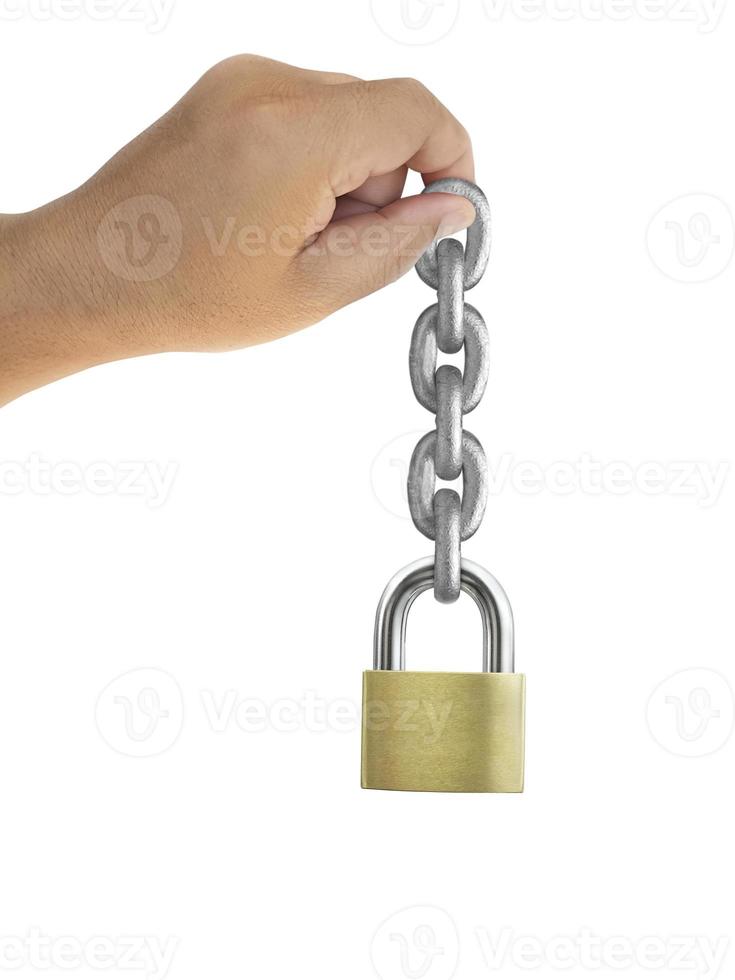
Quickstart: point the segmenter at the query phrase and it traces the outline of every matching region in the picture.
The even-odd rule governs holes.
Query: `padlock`
[[[405,637],[408,612],[416,597],[433,585],[434,557],[414,562],[400,571],[388,584],[377,608],[374,642],[374,669],[363,673],[362,787],[366,789],[482,793],[520,793],[524,789],[524,750],[525,676],[514,672],[513,616],[508,598],[499,583],[484,568],[469,560],[461,560],[461,589],[475,600],[483,622],[483,670],[479,673],[411,671],[405,670]]]

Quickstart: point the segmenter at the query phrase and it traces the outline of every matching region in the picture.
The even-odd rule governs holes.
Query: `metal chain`
[[[438,602],[454,602],[460,594],[461,542],[474,535],[483,518],[488,492],[487,462],[482,446],[474,435],[463,428],[463,417],[475,408],[485,392],[489,369],[489,340],[487,328],[481,314],[465,301],[464,292],[478,284],[488,263],[491,238],[490,208],[483,192],[469,181],[443,177],[425,188],[424,193],[439,192],[452,193],[467,197],[475,207],[476,220],[468,230],[466,251],[458,240],[449,238],[432,244],[417,263],[416,270],[423,281],[437,292],[437,302],[422,312],[414,326],[409,355],[410,376],[415,396],[422,406],[436,415],[436,428],[422,437],[413,452],[408,475],[408,500],[413,523],[427,537],[435,541],[434,594]],[[451,365],[437,366],[438,351],[453,355],[464,348],[464,372]],[[453,489],[436,488],[436,478],[448,481],[463,479],[462,497]]]

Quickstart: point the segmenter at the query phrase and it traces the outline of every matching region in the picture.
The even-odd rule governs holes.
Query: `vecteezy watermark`
[[[0,496],[17,496],[22,494],[71,496],[82,493],[105,496],[110,495],[141,497],[150,508],[158,508],[167,502],[178,471],[178,464],[170,461],[164,464],[154,461],[96,461],[85,464],[73,461],[48,461],[35,453],[21,461],[0,461]]]
[[[731,737],[735,724],[735,699],[729,683],[724,676],[713,670],[701,668],[691,668],[679,672],[669,677],[658,686],[649,699],[646,712],[648,726],[652,736],[660,746],[673,754],[691,758],[711,755],[723,747]]]
[[[389,227],[383,222],[377,221],[360,232],[347,225],[328,225],[321,229],[313,220],[302,225],[280,224],[267,230],[261,225],[239,225],[233,215],[217,223],[211,216],[201,216],[202,230],[212,255],[218,259],[232,252],[250,259],[271,255],[289,259],[306,247],[313,256],[330,255],[336,258],[350,258],[359,254],[372,258],[397,257],[418,260],[424,249],[416,244],[433,236],[433,228],[419,225],[397,225]]]
[[[43,22],[54,20],[69,22],[84,19],[100,22],[116,21],[142,24],[151,33],[158,33],[168,25],[176,0],[0,0],[0,21],[19,21],[25,19]]]
[[[317,733],[333,732],[342,733],[354,732],[359,726],[359,709],[356,703],[346,698],[326,699],[313,691],[306,691],[302,696],[293,698],[284,697],[269,702],[261,698],[241,696],[238,691],[231,689],[219,694],[210,690],[202,690],[200,697],[205,719],[212,732],[221,734],[237,730],[246,734],[256,734],[268,731],[287,733],[302,731]]]
[[[479,0],[465,5],[469,13],[474,13],[479,6],[488,22],[498,23],[508,20],[531,23],[544,20],[562,23],[576,21],[617,23],[635,20],[654,23],[663,21],[695,25],[701,33],[711,33],[719,26],[726,8],[726,0]],[[457,22],[460,8],[460,0],[370,0],[370,10],[377,27],[390,39],[405,45],[425,45],[440,41],[450,33]]]
[[[282,697],[269,700],[230,689],[219,692],[203,688],[191,700],[198,714],[196,720],[214,735],[257,735],[267,733],[285,734],[296,733],[348,735],[360,730],[364,713],[364,725],[372,731],[389,731],[412,732],[427,745],[435,744],[443,737],[454,707],[453,701],[402,700],[389,703],[376,699],[366,702],[363,712],[359,703],[347,697],[327,698],[310,689],[295,697]],[[185,712],[184,696],[176,679],[167,672],[152,668],[142,668],[125,673],[106,686],[98,698],[95,709],[96,726],[104,741],[114,750],[127,756],[146,757],[160,754],[174,745],[183,728]]]
[[[376,698],[364,703],[364,721],[366,729],[370,731],[383,732],[387,731],[412,733],[426,745],[433,745],[440,741],[444,735],[447,724],[454,708],[454,703],[450,698],[442,701],[423,699],[401,699],[389,703]]]
[[[171,674],[157,668],[140,668],[122,674],[105,687],[98,698],[95,709],[95,720],[98,731],[106,743],[120,754],[135,757],[149,757],[159,755],[171,747],[180,735],[184,720],[184,702],[179,684]]]
[[[164,940],[153,936],[91,936],[84,939],[72,936],[52,936],[35,927],[22,936],[0,935],[0,971],[52,970],[65,971],[84,969],[106,971],[112,970],[131,971],[150,980],[164,980],[171,968],[179,943],[179,938],[169,937]]]
[[[669,278],[683,283],[699,283],[711,280],[723,273],[730,263],[735,249],[735,224],[732,213],[726,203],[717,197],[705,194],[689,194],[672,200],[660,209],[650,221],[646,235],[648,252],[655,266]]]
[[[508,17],[532,22],[544,19],[561,22],[577,20],[592,22],[622,22],[634,20],[653,22],[667,21],[696,25],[701,33],[710,33],[718,27],[726,7],[726,0],[481,0],[486,17],[496,22]]]
[[[730,948],[730,937],[711,938],[699,935],[653,935],[642,936],[604,935],[584,927],[574,934],[545,937],[519,933],[509,926],[493,930],[479,926],[461,937],[454,919],[446,910],[425,905],[417,905],[394,913],[378,927],[372,939],[370,950],[373,967],[380,980],[450,980],[457,972],[461,947],[463,966],[469,976],[505,975],[513,971],[557,970],[566,972],[639,970],[687,972],[698,980],[718,980]]]
[[[406,45],[424,45],[433,43],[445,37],[452,30],[457,20],[461,0],[370,0],[370,7],[374,21],[381,31],[390,39]]]
[[[369,258],[418,259],[423,251],[425,242],[433,236],[434,228],[413,224],[389,226],[378,220],[360,230],[338,223],[322,227],[313,219],[298,225],[286,223],[267,228],[260,224],[241,224],[235,216],[217,217],[199,215],[187,226],[186,237],[201,247],[206,247],[215,260],[231,256],[253,259],[270,256],[289,259],[302,252],[311,257],[328,255],[337,259],[363,255]],[[140,195],[120,202],[109,210],[97,227],[97,247],[103,262],[114,275],[126,281],[149,282],[163,278],[175,270],[182,253],[185,235],[181,216],[171,201],[156,195]]]
[[[427,905],[421,905],[404,909],[393,914],[380,925],[373,936],[370,951],[372,965],[380,980],[451,980],[455,975],[458,967],[460,946],[458,930],[452,918],[445,910]]]
[[[582,928],[577,935],[559,935],[548,938],[518,935],[512,928],[505,928],[496,933],[481,927],[474,930],[486,970],[494,972],[512,968],[533,971],[544,967],[564,971],[579,969],[591,971],[614,970],[688,971],[689,975],[705,980],[716,980],[721,971],[730,946],[730,938],[722,937],[715,940],[700,936],[649,936],[633,938],[620,935],[603,936]]]
[[[360,708],[356,702],[346,698],[326,699],[314,691],[307,691],[297,698],[284,697],[269,702],[261,698],[241,696],[236,690],[230,689],[219,695],[210,690],[201,691],[201,703],[207,723],[214,733],[220,734],[238,730],[246,734],[269,732],[287,733],[304,731],[318,734],[327,732],[346,734],[359,730],[361,722]],[[395,731],[420,733],[426,745],[434,744],[442,738],[454,706],[452,700],[438,701],[403,699],[390,704],[375,698],[364,705],[365,726],[372,731]]]
[[[699,461],[644,461],[600,460],[586,453],[575,460],[557,460],[543,464],[536,461],[517,459],[512,454],[506,453],[488,460],[488,488],[491,495],[496,496],[508,491],[524,495],[548,494],[558,496],[577,494],[593,496],[625,496],[631,494],[680,497],[695,501],[701,508],[712,507],[719,501],[729,475],[730,465],[728,461],[711,462]],[[419,432],[408,432],[392,440],[383,447],[373,460],[370,473],[371,484],[375,497],[388,512],[408,520],[407,479],[410,460]]]
[[[126,199],[109,210],[100,223],[97,230],[97,244],[102,259],[113,274],[124,280],[138,282],[148,282],[159,279],[171,272],[179,260],[183,242],[183,230],[180,215],[172,202],[160,196],[148,194]]]

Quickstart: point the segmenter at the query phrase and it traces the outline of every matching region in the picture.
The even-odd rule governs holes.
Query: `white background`
[[[72,189],[165,110],[214,62],[239,50],[364,76],[415,75],[428,84],[468,127],[494,215],[494,256],[472,300],[487,315],[493,352],[489,391],[470,421],[498,475],[483,526],[464,554],[488,566],[510,594],[517,621],[517,667],[528,675],[527,792],[521,797],[365,793],[359,787],[360,673],[370,666],[373,610],[387,578],[431,547],[412,526],[401,494],[402,477],[415,438],[433,424],[413,398],[407,373],[407,349],[413,320],[432,299],[415,274],[293,339],[230,355],[172,355],[112,364],[27,395],[1,412],[0,954],[10,976],[99,976],[91,938],[106,937],[113,976],[161,978],[161,970],[126,970],[119,936],[175,946],[169,978],[672,975],[690,954],[688,976],[732,976],[735,947],[717,974],[682,948],[675,936],[700,950],[732,933],[734,15],[722,2],[415,3],[403,20],[399,0],[175,0],[162,14],[148,1],[0,3],[1,211],[26,211]],[[468,600],[440,610],[428,596],[414,606],[409,631],[411,666],[479,668],[479,622]],[[126,492],[121,476],[130,461],[175,473],[168,497],[159,499],[151,481]],[[90,465],[106,462],[114,492],[99,492]],[[482,951],[505,941],[498,970]]]

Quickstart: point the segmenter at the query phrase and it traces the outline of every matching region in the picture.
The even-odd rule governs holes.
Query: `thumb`
[[[324,316],[391,283],[411,269],[432,241],[465,229],[471,225],[475,217],[474,206],[465,198],[451,193],[432,193],[402,198],[380,209],[345,217],[330,223],[294,261],[299,278],[304,277],[313,302],[322,307]]]

